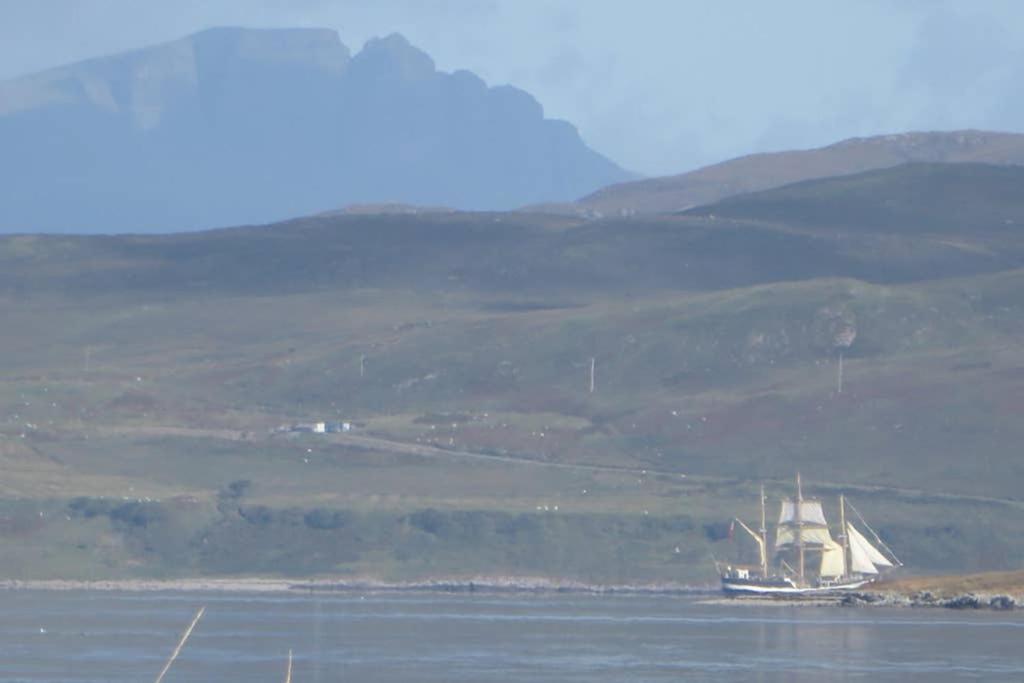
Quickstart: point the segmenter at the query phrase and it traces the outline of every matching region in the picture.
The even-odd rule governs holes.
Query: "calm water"
[[[282,681],[287,648],[295,649],[294,682],[494,682],[815,681],[1024,681],[1024,614],[933,610],[883,610],[702,605],[688,597],[507,596],[479,595],[343,595],[312,596],[0,591],[0,681],[110,682],[153,680],[197,607],[206,604],[207,613],[164,683]]]

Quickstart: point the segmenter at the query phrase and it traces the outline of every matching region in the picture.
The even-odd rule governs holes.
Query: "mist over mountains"
[[[0,232],[156,232],[268,221],[337,208],[352,203],[398,202],[472,209],[503,209],[542,201],[569,200],[630,175],[586,146],[570,123],[545,119],[540,104],[529,94],[510,86],[489,87],[470,71],[438,72],[431,58],[397,34],[371,41],[354,56],[333,31],[316,29],[258,30],[219,27],[161,45],[62,67],[0,83],[0,214]]]

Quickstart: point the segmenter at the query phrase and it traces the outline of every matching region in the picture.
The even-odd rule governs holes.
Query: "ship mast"
[[[761,562],[762,576],[766,578],[768,574],[767,565],[767,532],[766,521],[765,498],[764,486],[762,482],[760,489],[760,526],[759,530],[761,537]]]
[[[794,518],[796,531],[796,543],[798,551],[798,576],[801,583],[805,581],[805,550],[803,540],[802,528],[803,524],[802,515],[802,490],[800,473],[798,471],[796,480],[797,484],[797,495]]]
[[[840,494],[839,502],[840,518],[840,537],[843,555],[843,577],[851,575],[851,563],[849,541],[846,527],[845,512],[845,498],[843,494]]]

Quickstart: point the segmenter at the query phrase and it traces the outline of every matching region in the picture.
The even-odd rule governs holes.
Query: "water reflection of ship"
[[[801,479],[797,474],[796,497],[782,500],[773,544],[769,553],[764,488],[761,489],[761,523],[757,532],[736,517],[731,523],[730,533],[737,525],[753,538],[758,547],[760,563],[756,565],[747,565],[716,562],[724,591],[729,594],[786,595],[820,594],[855,589],[875,581],[882,573],[902,565],[892,552],[843,495],[839,499],[839,527],[837,537],[833,538],[820,500],[803,497]],[[874,539],[873,544],[847,517],[848,509]]]

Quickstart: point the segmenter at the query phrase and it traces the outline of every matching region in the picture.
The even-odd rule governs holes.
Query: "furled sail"
[[[826,526],[827,522],[824,515],[821,502],[817,500],[803,500],[800,504],[800,520],[805,524],[815,524]],[[783,499],[779,520],[779,525],[791,524],[796,522],[796,502],[790,499]]]
[[[803,527],[801,533],[801,537],[804,544],[810,546],[820,546],[825,547],[834,542],[827,527]],[[781,526],[777,529],[775,547],[778,549],[785,548],[796,543],[797,530],[797,526]]]
[[[879,567],[892,567],[893,563],[878,550],[851,524],[847,523],[848,542],[850,547],[852,570],[863,573],[876,574]]]
[[[812,547],[816,546],[825,547],[834,543],[828,529],[821,502],[816,500],[804,500],[799,503],[799,525],[797,521],[797,502],[791,499],[784,499],[782,503],[776,535],[775,547],[777,551],[796,544],[799,529],[801,539],[804,545]]]
[[[821,578],[834,578],[842,576],[845,572],[844,551],[842,546],[834,541],[831,541],[823,547],[820,571]]]

